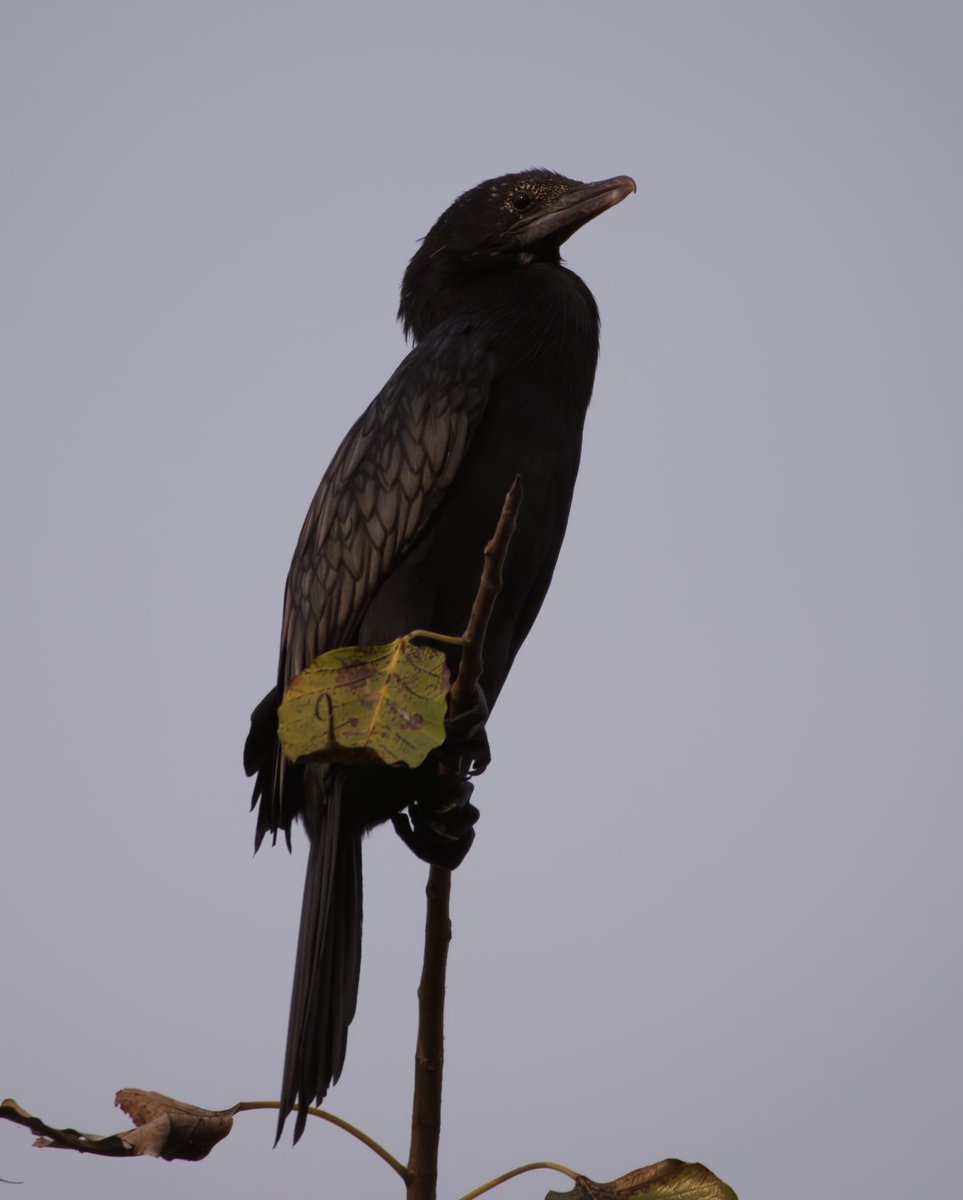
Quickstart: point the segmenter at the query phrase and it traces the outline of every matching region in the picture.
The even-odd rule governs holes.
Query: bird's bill
[[[548,239],[560,244],[591,219],[622,201],[626,196],[637,191],[636,182],[630,176],[617,176],[606,180],[580,185],[557,199],[550,208],[522,218],[511,227],[510,236],[520,245],[530,245]]]

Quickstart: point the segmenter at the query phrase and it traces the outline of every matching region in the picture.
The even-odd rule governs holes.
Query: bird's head
[[[426,294],[460,277],[467,278],[537,263],[560,263],[560,247],[577,229],[636,190],[635,181],[624,175],[592,183],[582,183],[546,169],[533,169],[485,181],[460,196],[437,220],[409,264],[402,284],[399,314],[407,334],[413,330],[417,338],[423,335],[425,322],[419,318],[418,308],[431,298]]]

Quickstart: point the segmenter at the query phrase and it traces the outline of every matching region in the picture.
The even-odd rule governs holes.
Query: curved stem
[[[580,1178],[577,1172],[561,1164],[548,1161],[531,1163],[515,1168],[489,1181],[461,1197],[460,1200],[473,1200],[503,1183],[521,1174],[536,1170],[545,1169],[557,1171],[576,1181]]]
[[[438,633],[421,629],[417,629],[410,632],[407,636],[410,640],[418,639],[435,641],[441,643],[464,647],[466,638],[457,636]]]
[[[409,1177],[408,1169],[388,1151],[362,1130],[343,1119],[325,1110],[309,1106],[305,1111],[309,1114],[335,1125],[355,1137],[385,1161],[402,1179],[407,1184]],[[245,1101],[237,1104],[233,1110],[235,1112],[261,1110],[268,1109],[277,1111],[280,1107],[279,1101]]]

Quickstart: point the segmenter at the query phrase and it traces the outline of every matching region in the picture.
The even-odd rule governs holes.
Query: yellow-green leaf
[[[449,676],[445,653],[432,647],[416,644],[409,634],[385,646],[336,648],[314,660],[287,688],[279,712],[279,736],[288,761],[379,762],[417,767],[432,749],[443,743]]]
[[[581,1176],[572,1191],[547,1193],[546,1200],[737,1200],[736,1193],[700,1163],[686,1163],[676,1159],[669,1159],[636,1170],[608,1183],[598,1183]]]

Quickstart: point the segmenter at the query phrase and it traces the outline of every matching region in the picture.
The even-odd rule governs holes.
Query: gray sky
[[[602,356],[570,531],[550,597],[491,722],[495,762],[476,792],[483,813],[475,848],[454,879],[442,1196],[453,1197],[519,1162],[548,1156],[602,1179],[668,1155],[704,1160],[749,1200],[942,1194],[958,1167],[961,981],[959,942],[963,572],[960,568],[963,10],[956,3],[516,3],[328,6],[320,3],[5,3],[0,8],[0,119],[3,123],[2,506],[3,978],[0,1090],[53,1121],[108,1133],[125,1125],[110,1103],[119,1086],[145,1086],[213,1107],[277,1094],[305,851],[264,850],[255,861],[240,755],[250,709],[274,679],[283,578],[308,500],[343,433],[403,356],[396,288],[417,240],[458,192],[489,176],[539,163],[586,180],[630,172],[640,193],[572,239],[567,260],[593,288],[603,315]],[[255,1113],[204,1164],[120,1163],[31,1150],[24,1130],[0,1127],[0,1174],[43,1198],[399,1194],[385,1166],[336,1130],[313,1125],[299,1148],[271,1149],[273,1118]],[[366,922],[360,1010],[331,1108],[405,1154],[425,869],[384,829],[366,843]],[[550,1175],[518,1179],[498,1195],[534,1198],[565,1182]]]

